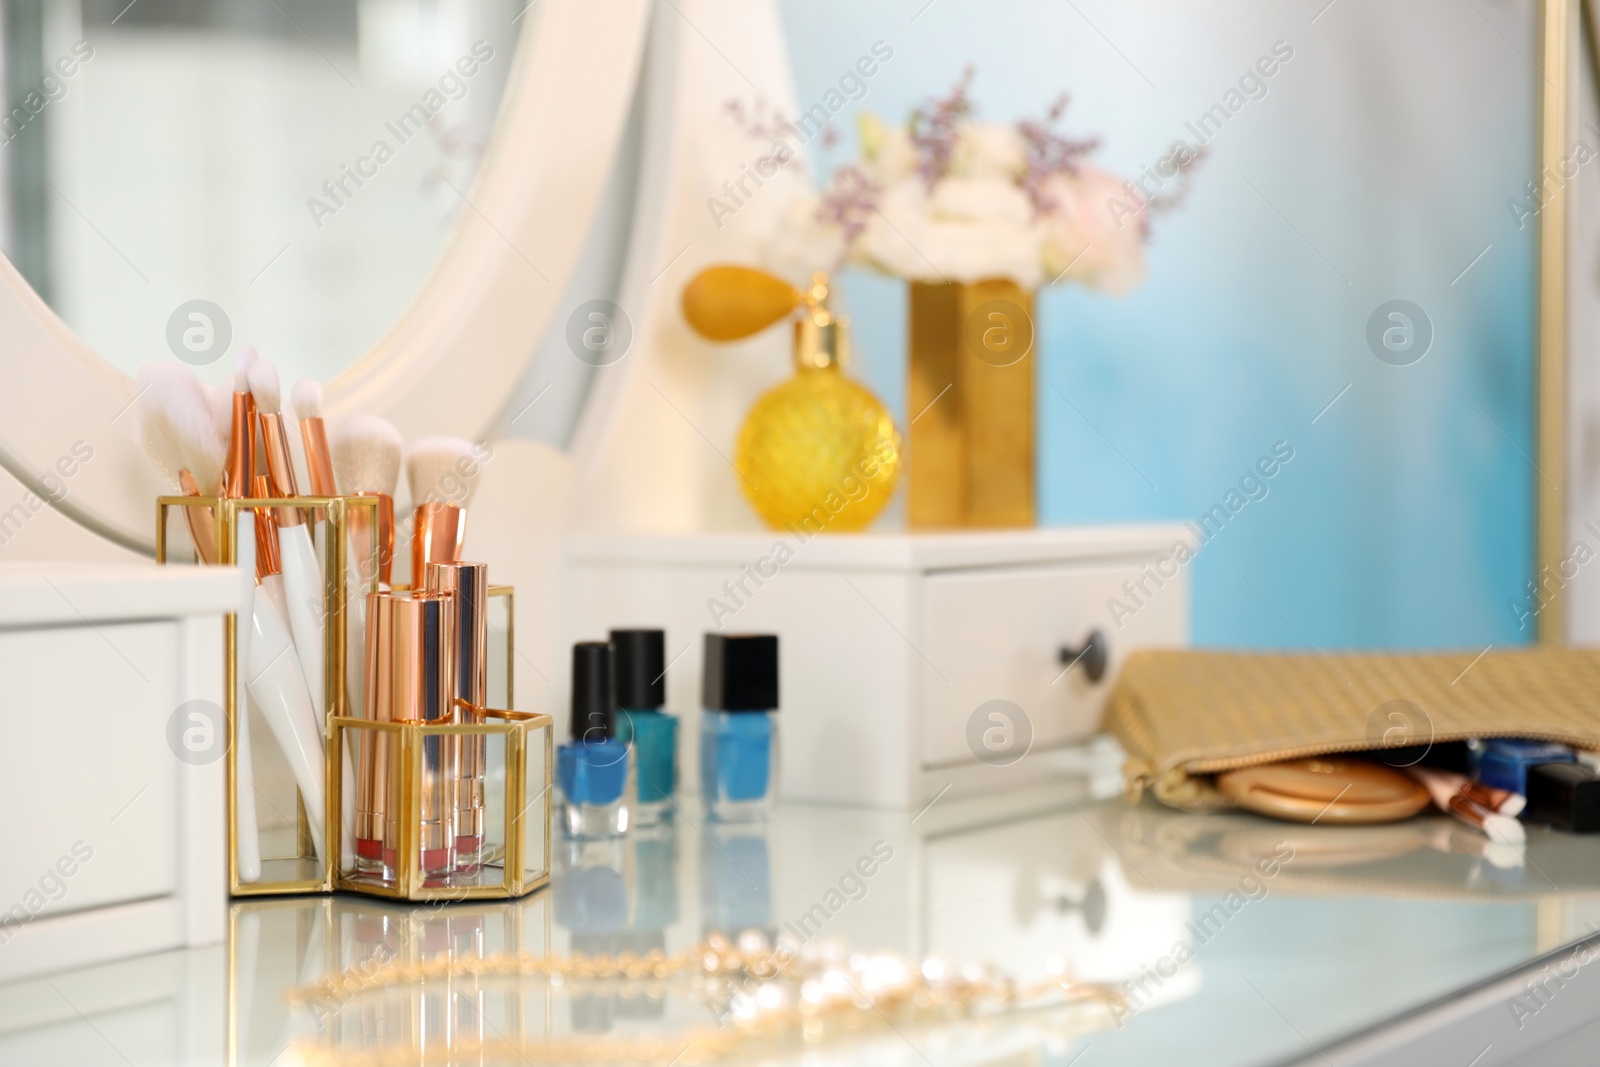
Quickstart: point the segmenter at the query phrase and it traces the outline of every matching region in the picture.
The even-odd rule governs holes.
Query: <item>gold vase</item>
[[[908,394],[909,442],[908,524],[916,528],[1026,527],[1035,523],[1035,338],[1032,294],[1009,280],[996,279],[970,283],[910,283]]]

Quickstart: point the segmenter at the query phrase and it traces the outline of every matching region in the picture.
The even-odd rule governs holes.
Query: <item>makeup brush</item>
[[[347,510],[349,527],[348,580],[352,589],[353,623],[348,639],[352,647],[366,653],[368,596],[375,580],[385,589],[390,585],[394,542],[394,517],[393,494],[398,478],[402,447],[401,435],[391,423],[379,417],[360,415],[345,420],[333,432],[329,453],[336,486],[342,495],[376,498],[376,510],[354,506]],[[352,707],[359,713],[365,706],[365,663],[347,673]],[[369,764],[373,754],[370,747],[363,750],[362,761]]]
[[[480,465],[474,457],[474,445],[465,439],[448,437],[431,437],[414,442],[407,454],[407,474],[414,509],[411,552],[413,585],[421,587],[427,563],[460,561],[466,532],[466,508],[473,494]]]
[[[223,494],[233,498],[242,498],[252,491],[256,462],[256,422],[254,402],[249,389],[248,372],[256,357],[253,347],[244,346],[236,356],[230,405],[229,435]]]
[[[296,383],[291,394],[292,406],[299,423],[311,494],[318,496],[338,496],[333,464],[322,413],[323,387],[315,380],[303,380]]]
[[[171,363],[147,363],[139,369],[135,380],[137,432],[141,447],[175,492],[193,496],[217,494],[220,485],[224,459],[208,402],[198,380],[188,370]],[[198,556],[202,563],[215,563],[217,558],[214,514],[190,506],[183,509]]]
[[[322,412],[323,391],[320,384],[312,380],[303,380],[295,384],[291,394],[292,405],[299,422],[304,457],[311,495],[333,497],[338,493]],[[359,582],[359,568],[350,567],[347,559],[347,601],[351,615],[347,631],[348,645],[353,651],[346,662],[355,661],[346,675],[345,693],[355,699],[346,714],[359,714],[363,692],[366,592]],[[342,861],[347,870],[354,866],[355,790],[349,789],[342,795]],[[315,545],[324,546],[323,522],[327,509],[312,509]],[[347,756],[343,773],[349,780],[350,768]]]
[[[253,618],[257,577],[256,554],[255,513],[242,509],[236,515],[236,564],[240,570],[241,604],[247,607],[237,618],[235,629],[236,658],[235,665],[235,731],[236,757],[235,816],[238,830],[235,834],[238,876],[241,883],[252,883],[261,879],[262,871],[254,781],[249,709],[254,703],[249,696],[250,636],[254,628]]]
[[[200,387],[210,409],[215,430],[221,447],[225,452],[228,443],[231,417],[231,393],[227,389],[205,382],[199,382]]]
[[[298,659],[308,684],[319,724],[325,716],[323,587],[322,574],[312,543],[305,508],[280,508],[276,513],[287,617]],[[285,418],[280,409],[281,396],[277,371],[269,361],[257,358],[249,367],[247,375],[259,422],[267,469],[267,491],[273,497],[299,496]]]
[[[258,587],[251,619],[247,681],[249,696],[263,716],[288,761],[303,800],[316,854],[325,857],[325,760],[321,719],[312,702],[312,690],[296,656],[288,654],[295,648],[279,605],[281,588],[279,547],[274,510],[263,508],[256,514]],[[258,475],[254,493],[268,495],[267,477]]]
[[[216,494],[220,488],[226,456],[212,408],[201,385],[188,370],[166,362],[142,366],[136,380],[137,397],[135,408],[141,445],[159,471],[184,495]],[[249,754],[248,722],[242,684],[246,671],[249,622],[238,627],[240,688],[235,697],[238,756],[236,849],[241,881],[257,881],[261,875],[259,836],[254,804],[253,768]],[[184,508],[199,559],[206,564],[216,562],[215,522],[213,513],[196,508]],[[250,566],[246,582],[253,591],[254,543],[241,548],[241,564]],[[249,537],[253,529],[251,515],[241,512],[241,537]],[[246,598],[239,619],[251,618],[253,602]]]
[[[366,522],[366,509],[352,509],[352,555],[359,564],[363,589],[370,585],[372,561],[376,552],[378,581],[386,586],[391,580],[394,534],[393,496],[398,480],[402,449],[402,439],[397,429],[383,418],[362,415],[347,419],[335,428],[330,445],[330,454],[337,487],[343,495],[378,497],[377,530],[365,532],[362,543],[357,544],[357,526]]]

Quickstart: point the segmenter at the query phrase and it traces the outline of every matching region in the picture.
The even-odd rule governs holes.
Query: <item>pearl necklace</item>
[[[672,1063],[692,1067],[765,1045],[777,1050],[796,1041],[808,1046],[884,1027],[894,1030],[949,1021],[998,1018],[1011,1013],[1081,1007],[1089,1010],[1074,1021],[1073,1029],[1097,1029],[1124,1000],[1112,987],[1073,981],[1057,960],[1046,979],[1023,985],[983,964],[952,965],[936,956],[916,964],[892,953],[851,953],[833,939],[799,945],[784,936],[773,949],[759,931],[744,931],[735,942],[717,933],[686,952],[561,957],[512,954],[385,963],[369,969],[354,968],[289,993],[290,1002],[342,1005],[379,988],[452,981],[459,978],[536,980],[575,993],[601,992],[628,983],[643,983],[647,992],[662,993],[677,983],[699,993],[721,1025],[693,1028],[673,1036],[565,1038],[525,1041],[451,1041],[451,1061],[523,1060],[534,1063]],[[305,1040],[294,1047],[306,1067],[376,1067],[423,1062],[415,1045],[345,1051]]]

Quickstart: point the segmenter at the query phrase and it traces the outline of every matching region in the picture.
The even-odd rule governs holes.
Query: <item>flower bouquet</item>
[[[918,283],[969,283],[1003,278],[1030,292],[1047,285],[1070,282],[1121,296],[1136,286],[1144,276],[1144,246],[1153,216],[1182,202],[1193,169],[1205,152],[1178,142],[1134,181],[1122,179],[1089,161],[1100,145],[1099,138],[1075,139],[1060,131],[1069,98],[1061,96],[1039,117],[1008,123],[976,122],[969,90],[973,74],[970,68],[950,92],[915,109],[905,124],[892,127],[870,111],[857,114],[860,160],[837,168],[821,191],[794,200],[773,248],[776,258],[814,269],[854,264]]]
[[[973,74],[971,67],[949,92],[914,109],[905,124],[893,127],[867,111],[858,114],[860,159],[837,167],[820,190],[799,195],[789,204],[768,251],[774,267],[792,274],[855,264],[911,282],[908,345],[909,523],[921,527],[1018,526],[1034,522],[1034,293],[1041,287],[1071,282],[1121,297],[1145,276],[1144,248],[1154,216],[1180,204],[1202,152],[1181,142],[1127,181],[1090,162],[1100,140],[1074,138],[1061,131],[1068,97],[1059,97],[1041,116],[1010,123],[977,122],[969,91]],[[751,135],[797,128],[778,117]],[[729,104],[736,121],[744,110]]]

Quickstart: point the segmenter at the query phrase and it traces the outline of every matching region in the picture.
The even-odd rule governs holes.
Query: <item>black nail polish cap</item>
[[[1573,833],[1600,833],[1600,774],[1581,764],[1572,761],[1537,765],[1529,769],[1527,777],[1527,806],[1522,818]]]
[[[619,708],[634,709],[658,709],[665,704],[664,674],[666,669],[664,631],[657,629],[624,629],[610,631],[610,642],[613,647],[616,703]]]
[[[580,642],[573,645],[571,709],[570,729],[573,740],[599,740],[614,737],[616,706],[613,682],[612,647],[605,642]]]
[[[706,709],[734,712],[776,710],[779,705],[778,662],[778,637],[774,635],[731,635],[707,633],[704,640],[703,705]]]

